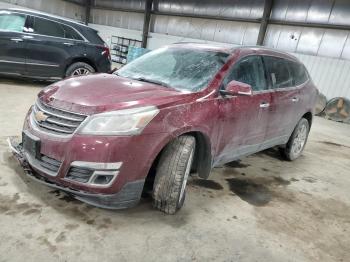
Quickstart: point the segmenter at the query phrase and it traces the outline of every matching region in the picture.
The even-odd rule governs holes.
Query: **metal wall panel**
[[[292,54],[299,58],[299,60],[303,62],[307,68],[315,84],[322,93],[325,94],[328,99],[341,96],[350,99],[350,61],[338,59],[330,58],[299,54],[294,53]]]
[[[272,12],[271,18],[274,19],[288,21],[298,22],[321,23],[329,24],[346,25],[350,25],[350,0],[274,0],[274,6]]]
[[[117,0],[113,1],[109,0],[93,0],[92,4],[96,6],[111,8],[128,9],[140,10],[144,10],[145,8],[145,0]]]
[[[334,2],[334,0],[313,0],[309,8],[307,19],[307,22],[314,23],[327,23],[329,20],[330,15]]]
[[[216,1],[210,0],[160,0],[156,2],[156,9],[161,12],[171,13],[192,15],[211,16],[216,16],[230,18],[260,18],[263,12],[264,0],[248,0],[244,1],[240,0],[220,0]]]
[[[350,25],[350,17],[349,13],[350,9],[350,1],[348,0],[336,0],[332,11],[329,19],[329,23],[334,24]]]
[[[342,57],[342,52],[345,45],[345,43],[348,37],[349,32],[344,30],[325,30],[317,55],[321,56],[338,57]]]
[[[292,26],[269,25],[266,34],[264,45],[274,48],[277,48],[286,51],[307,54],[331,57],[346,59],[350,59],[350,41],[348,41],[349,30],[340,30],[304,27]]]
[[[92,9],[91,12],[91,19],[92,23],[111,26],[128,29],[139,30],[141,31],[143,27],[144,15],[139,13],[122,12],[118,11],[112,11],[96,9]]]
[[[259,23],[248,23],[229,21],[215,20],[173,16],[156,15],[152,17],[151,28],[151,32],[162,34],[166,34],[191,38],[227,43],[243,45],[242,44],[252,45],[256,44],[259,27]]]

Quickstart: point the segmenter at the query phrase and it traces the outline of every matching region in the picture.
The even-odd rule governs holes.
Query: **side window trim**
[[[30,26],[33,27],[34,23],[34,19],[37,17],[41,19],[43,19],[51,21],[57,23],[61,26],[61,25],[65,25],[65,26],[69,27],[75,31],[83,40],[67,38],[63,37],[50,36],[48,35],[38,34],[34,32],[23,32],[23,33],[31,35],[35,35],[49,37],[53,38],[69,40],[73,41],[84,42],[89,42],[80,32],[73,27],[67,24],[56,21],[46,18],[38,16],[32,15],[28,15],[21,13],[20,14],[26,15],[28,20],[28,17],[31,17],[31,22]]]
[[[256,57],[261,60],[261,63],[263,67],[264,77],[266,88],[267,89],[261,90],[253,90],[253,94],[256,94],[263,93],[271,91],[271,90],[269,87],[268,82],[266,78],[267,77],[265,68],[262,57],[261,55],[254,53],[253,54],[249,54],[244,56],[240,58],[232,65],[231,66],[228,71],[224,77],[220,86],[220,90],[225,88],[225,84],[224,82],[225,80],[240,63],[245,59],[252,57]]]

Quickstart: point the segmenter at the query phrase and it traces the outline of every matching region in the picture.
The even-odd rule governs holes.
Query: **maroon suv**
[[[186,181],[190,173],[197,173],[200,178],[208,178],[212,168],[274,146],[279,146],[287,160],[294,160],[302,153],[310,130],[317,91],[304,66],[293,56],[280,52],[258,47],[228,47],[186,43],[168,46],[151,52],[132,62],[113,74],[99,74],[67,79],[49,86],[39,93],[37,101],[29,111],[24,124],[21,144],[11,146],[32,178],[49,186],[68,192],[80,200],[99,207],[117,209],[136,205],[146,185],[151,185],[155,207],[167,213],[173,214],[184,204]]]

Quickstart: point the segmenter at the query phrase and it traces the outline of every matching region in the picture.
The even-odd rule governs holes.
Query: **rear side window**
[[[64,33],[64,37],[70,39],[79,40],[83,40],[83,39],[72,27],[65,25],[62,24],[61,26],[63,27]]]
[[[293,78],[294,80],[294,85],[298,86],[304,83],[308,80],[308,76],[305,67],[301,64],[294,62],[290,61],[289,63],[289,67]]]
[[[265,77],[264,69],[261,57],[257,56],[249,56],[239,61],[234,65],[233,69],[229,74],[224,81],[224,86],[226,86],[230,81],[234,80],[251,85],[252,89],[256,91],[266,90],[267,88]]]
[[[65,35],[65,33],[62,26],[60,24],[53,21],[36,17],[35,18],[33,28],[34,29],[34,33],[42,35],[65,38],[64,37]]]
[[[265,56],[264,59],[265,66],[273,88],[284,88],[293,86],[293,78],[290,72],[287,60],[281,58]]]
[[[26,16],[21,14],[7,14],[5,13],[1,14],[0,12],[0,30],[12,31],[17,32],[22,32],[25,24]]]

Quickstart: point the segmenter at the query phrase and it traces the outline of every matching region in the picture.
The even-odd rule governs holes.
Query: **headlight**
[[[158,114],[159,110],[156,106],[146,106],[142,107],[129,109],[109,112],[93,115],[89,117],[79,130],[78,133],[82,134],[105,135],[133,135],[141,133],[142,131],[153,118]]]

